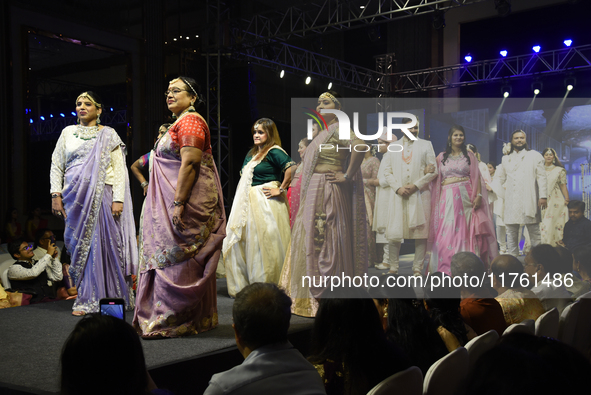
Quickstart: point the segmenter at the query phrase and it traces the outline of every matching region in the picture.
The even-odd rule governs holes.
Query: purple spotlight
[[[500,54],[502,57],[506,57],[508,55],[508,51],[506,50],[502,50],[501,49]]]
[[[464,57],[466,58],[464,58],[467,63],[470,63],[472,60],[473,59],[471,55],[469,54]]]
[[[563,42],[566,47],[570,47],[571,46],[573,41],[570,39],[565,39],[567,40],[563,40],[565,41]]]
[[[541,49],[541,46],[537,45],[533,47],[532,46],[533,51],[537,53],[539,53]]]

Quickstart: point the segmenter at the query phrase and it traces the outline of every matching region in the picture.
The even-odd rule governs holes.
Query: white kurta
[[[376,243],[386,243],[388,242],[385,236],[393,192],[388,183],[385,176],[384,171],[385,170],[384,161],[388,157],[392,155],[399,155],[399,153],[389,152],[388,150],[384,155],[379,168],[377,176],[380,185],[376,187],[376,196],[374,209],[372,230],[376,232]]]
[[[529,151],[523,150],[519,152],[514,151],[510,154],[503,157],[502,166],[498,166],[492,185],[493,190],[499,197],[504,198],[504,207],[503,220],[505,224],[532,224],[541,222],[540,211],[538,207],[538,199],[547,197],[546,184],[546,175],[543,156],[536,151]]]
[[[403,152],[392,153],[392,155],[385,156],[381,163],[384,168],[384,176],[391,189],[391,204],[388,214],[388,224],[386,230],[386,238],[390,241],[399,241],[403,239],[427,239],[429,234],[429,223],[431,207],[431,197],[429,187],[429,183],[438,176],[435,155],[431,142],[420,139],[413,141],[405,137],[398,143],[403,145]],[[419,190],[406,198],[396,194],[396,190],[408,184],[414,184]],[[425,167],[430,164],[436,168],[434,173],[424,174]],[[403,160],[403,156],[407,158],[412,155],[409,164]]]

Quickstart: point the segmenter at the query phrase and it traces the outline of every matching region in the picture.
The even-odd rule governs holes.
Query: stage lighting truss
[[[579,70],[591,68],[591,45],[576,46],[530,54],[490,60],[475,61],[456,65],[425,69],[408,72],[396,73],[389,75],[395,93],[410,93],[459,87],[509,79],[525,78],[540,75],[558,74],[573,70]]]

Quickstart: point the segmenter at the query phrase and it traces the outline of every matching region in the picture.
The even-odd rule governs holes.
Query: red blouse
[[[212,153],[210,132],[206,123],[200,116],[191,113],[186,115],[179,121],[172,126],[168,131],[174,143],[178,144],[180,148],[188,146],[197,148],[204,152],[211,154]]]

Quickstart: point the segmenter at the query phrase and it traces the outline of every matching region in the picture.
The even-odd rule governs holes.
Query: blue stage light
[[[534,52],[539,53],[541,49],[541,46],[537,45],[532,48]]]
[[[40,118],[43,122],[45,119],[45,117],[41,116]]]
[[[30,124],[33,124],[33,119],[30,119]]]
[[[113,111],[113,108],[110,108],[110,111]]]
[[[571,46],[573,41],[571,39],[567,39],[562,42],[566,45],[565,46],[569,47]]]
[[[66,116],[62,113],[60,113],[61,118],[62,117],[64,117]]]
[[[508,55],[508,51],[506,50],[502,50],[501,49],[500,54],[502,57],[506,57]]]
[[[53,118],[53,116],[54,115],[50,114],[50,118]]]
[[[470,63],[472,60],[473,59],[471,55],[469,54],[464,57],[466,58],[464,58],[467,63]]]
[[[72,116],[76,116],[76,112],[71,112]]]

